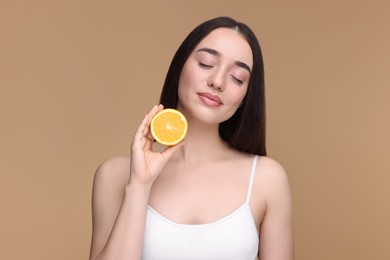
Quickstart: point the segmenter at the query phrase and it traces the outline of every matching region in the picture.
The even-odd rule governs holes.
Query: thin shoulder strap
[[[247,195],[246,202],[249,203],[251,196],[253,185],[254,178],[256,170],[256,166],[258,159],[259,156],[257,155],[255,155],[253,159],[251,171],[250,175],[250,179],[248,189]]]

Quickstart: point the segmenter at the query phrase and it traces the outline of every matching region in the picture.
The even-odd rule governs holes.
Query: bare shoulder
[[[120,157],[115,157],[107,160],[103,162],[97,167],[94,178],[93,185],[93,207],[100,203],[98,202],[109,203],[117,202],[121,201],[124,194],[125,187],[129,180],[130,172],[130,164],[128,156],[122,156]]]
[[[284,168],[280,163],[273,159],[268,157],[260,157],[257,165],[255,183],[256,187],[255,191],[260,198],[264,208],[257,214],[262,216],[258,218],[260,223],[260,239],[262,242],[259,250],[261,259],[294,259],[293,233],[292,210],[292,201],[290,187],[287,174]]]
[[[130,173],[129,172],[129,156],[122,156],[109,159],[103,162],[97,167],[94,178],[92,200],[92,209],[93,227],[90,259],[94,259],[104,246],[105,245],[110,234],[123,199],[126,184],[128,183]]]
[[[257,172],[256,173],[268,176],[268,177],[281,178],[286,177],[286,172],[284,168],[279,162],[272,158],[265,156],[260,156],[258,160],[257,166],[256,168]]]
[[[112,185],[124,185],[128,182],[129,178],[130,167],[129,158],[128,156],[119,156],[121,157],[116,157],[106,160],[99,165],[96,170],[94,178],[94,186],[101,183],[112,187]]]
[[[277,161],[272,158],[263,156],[259,158],[257,165],[256,172],[255,185],[262,191],[265,198],[269,197],[280,196],[289,196],[290,191],[290,187],[287,173],[284,167]]]

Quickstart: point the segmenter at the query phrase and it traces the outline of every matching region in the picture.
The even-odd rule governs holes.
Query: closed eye
[[[199,66],[205,68],[211,68],[214,66],[206,64],[205,63],[199,62]]]
[[[240,85],[241,85],[245,82],[244,81],[239,79],[232,75],[231,76],[234,80],[235,81]]]

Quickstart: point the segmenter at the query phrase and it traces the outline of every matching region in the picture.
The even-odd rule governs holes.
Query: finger
[[[150,124],[152,119],[149,115],[149,114],[146,115],[147,119],[147,120],[144,126],[143,135],[143,136],[148,137],[150,133]]]
[[[152,142],[155,140],[150,130],[150,127],[147,134],[145,137]]]
[[[151,137],[150,131],[147,136],[143,137],[146,139],[145,148],[147,150],[151,150],[152,148],[152,146],[154,139],[155,138]]]
[[[152,120],[154,116],[159,112],[164,109],[164,106],[161,104],[158,105],[155,105],[151,110],[149,113],[149,117],[150,116]],[[148,132],[145,136],[149,139],[153,141],[154,139],[150,131],[150,124],[148,128]]]
[[[137,130],[134,137],[137,140],[139,140],[146,135],[147,135],[148,131],[149,131],[148,126],[149,126],[150,118],[148,114],[147,114],[142,121]]]
[[[159,108],[160,107],[156,105],[154,106],[153,107],[149,113],[149,115],[152,119],[156,113],[160,111]]]
[[[153,117],[158,111],[158,109],[159,109],[157,105],[154,105],[147,115],[149,118],[147,123],[143,129],[143,136],[145,136],[149,137],[150,140],[150,133],[149,129],[150,123]]]

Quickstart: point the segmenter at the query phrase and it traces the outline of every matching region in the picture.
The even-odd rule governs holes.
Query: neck
[[[206,124],[206,123],[193,120],[189,121],[189,128],[187,133],[186,142],[184,146],[178,151],[176,155],[176,159],[181,160],[188,162],[200,163],[201,162],[220,159],[223,156],[230,150],[228,146],[222,139],[219,134],[219,124]]]

